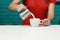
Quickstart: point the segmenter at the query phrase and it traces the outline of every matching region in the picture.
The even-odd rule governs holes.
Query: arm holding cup
[[[55,4],[54,3],[50,3],[48,10],[48,14],[47,19],[45,19],[42,21],[43,25],[48,26],[49,26],[54,17],[54,8]]]

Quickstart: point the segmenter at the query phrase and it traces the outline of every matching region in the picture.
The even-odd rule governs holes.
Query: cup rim
[[[40,19],[38,18],[29,18],[32,19]]]
[[[39,18],[30,18],[30,20],[40,20],[41,21]]]

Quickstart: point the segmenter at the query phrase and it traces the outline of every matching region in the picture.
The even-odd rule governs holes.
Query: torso
[[[25,3],[25,4],[30,11],[34,14],[36,18],[40,18],[42,20],[46,18],[47,18],[47,14],[49,5],[49,3],[48,3],[44,0],[26,0]],[[31,16],[29,17],[25,20],[24,20],[22,24],[30,24],[29,23],[29,19],[32,18]],[[28,21],[28,22],[27,23],[27,21]],[[25,22],[26,23],[24,23],[24,22]]]

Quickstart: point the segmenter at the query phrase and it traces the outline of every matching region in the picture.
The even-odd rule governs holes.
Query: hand
[[[45,26],[49,26],[50,24],[50,20],[49,19],[46,19],[42,20],[42,25]]]
[[[27,9],[25,5],[21,4],[19,4],[17,8],[18,13],[19,12],[24,9]]]

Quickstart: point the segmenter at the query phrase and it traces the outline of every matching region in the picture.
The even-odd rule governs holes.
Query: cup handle
[[[40,24],[38,25],[42,25],[42,20],[40,20]]]

